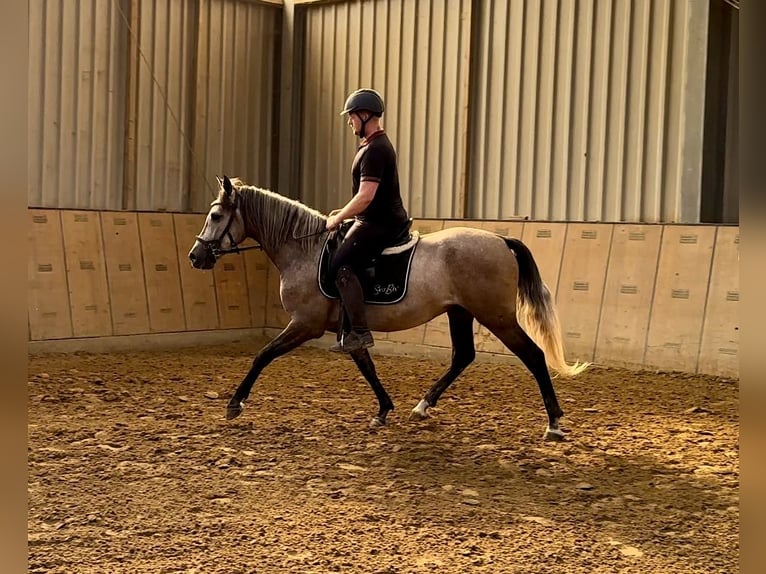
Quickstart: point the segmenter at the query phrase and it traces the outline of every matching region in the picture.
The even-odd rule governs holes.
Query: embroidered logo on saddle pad
[[[403,299],[406,294],[411,263],[420,236],[417,231],[413,231],[408,240],[404,243],[384,249],[381,255],[373,260],[371,264],[359,278],[363,289],[365,303],[385,305],[397,303]],[[329,277],[329,270],[330,262],[340,242],[336,234],[332,240],[328,237],[323,247],[319,260],[318,281],[320,291],[327,297],[331,299],[339,299],[338,289]]]

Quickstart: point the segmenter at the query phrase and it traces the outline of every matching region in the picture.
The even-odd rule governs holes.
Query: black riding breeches
[[[389,244],[398,230],[392,230],[387,226],[379,224],[359,221],[357,220],[350,228],[332,260],[330,267],[330,276],[335,279],[340,268],[347,265],[359,277],[369,265],[372,259],[378,256]]]

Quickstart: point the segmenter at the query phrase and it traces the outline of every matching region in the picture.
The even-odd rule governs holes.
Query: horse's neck
[[[313,268],[318,264],[319,257],[323,244],[322,242],[318,242],[307,250],[302,248],[299,241],[289,241],[275,249],[268,250],[264,249],[265,253],[277,269],[282,277],[294,273],[305,274],[307,266]]]
[[[323,243],[322,241],[313,242],[310,248],[306,249],[301,246],[302,241],[289,238],[280,240],[275,246],[273,240],[264,243],[261,236],[264,232],[263,228],[264,222],[258,218],[246,217],[252,227],[247,230],[248,236],[257,241],[262,247],[266,254],[279,271],[281,275],[299,267],[301,268],[318,260]],[[251,198],[250,205],[255,206],[263,213],[272,213],[275,209],[270,209],[272,202],[279,201],[267,194],[261,194],[260,199],[261,203],[256,202],[256,197]],[[253,189],[249,193],[258,194],[263,190]]]

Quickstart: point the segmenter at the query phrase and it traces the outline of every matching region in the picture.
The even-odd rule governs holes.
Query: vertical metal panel
[[[470,46],[470,0],[363,0],[306,7],[301,131],[302,129],[300,196],[305,203],[324,211],[343,205],[350,197],[350,167],[357,141],[338,113],[348,93],[359,87],[371,87],[381,92],[388,104],[383,123],[398,152],[400,182],[404,203],[414,217],[463,217],[463,210]]]
[[[705,33],[708,11],[707,2],[660,0],[574,0],[566,3],[555,0],[490,0],[478,3],[475,81],[471,88],[470,217],[501,218],[518,215],[547,220],[594,221],[699,222],[703,93],[704,89]]]
[[[207,211],[216,175],[224,174],[236,176],[251,184],[261,187],[272,187],[276,182],[275,164],[277,119],[275,101],[279,86],[276,66],[280,42],[281,6],[234,0],[200,0],[199,38],[196,56],[196,108],[194,114],[194,137],[195,163],[191,184],[192,192],[190,208],[195,211]]]
[[[195,28],[196,22],[195,3],[188,0],[131,0],[131,20],[133,51],[130,94],[131,104],[125,207],[130,209],[151,210],[185,210],[189,186],[188,182],[193,94],[193,55],[196,39]]]
[[[124,55],[127,39],[126,29],[121,20],[120,9],[125,10],[129,1],[74,0],[66,2],[59,0],[42,0],[29,3],[30,28],[29,121],[29,187],[28,202],[30,206],[113,209],[122,207],[123,120],[125,112],[124,82],[125,74]]]

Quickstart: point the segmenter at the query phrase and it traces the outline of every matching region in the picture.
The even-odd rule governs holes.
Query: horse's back
[[[454,227],[423,235],[417,249],[413,263],[413,275],[435,281],[442,280],[455,286],[465,287],[466,282],[473,284],[482,284],[490,281],[495,285],[506,282],[514,284],[517,280],[515,255],[502,236],[488,230],[466,227]]]
[[[498,258],[503,259],[507,256],[513,256],[502,236],[487,230],[469,227],[458,226],[444,229],[422,235],[421,242],[425,251],[442,250],[457,256],[473,259]]]

